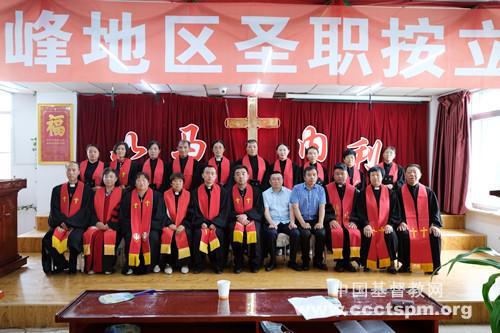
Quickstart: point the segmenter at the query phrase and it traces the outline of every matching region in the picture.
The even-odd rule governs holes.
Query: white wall
[[[466,215],[466,229],[480,233],[485,234],[487,238],[487,246],[496,250],[500,252],[500,216],[497,212],[497,214],[487,212],[483,212],[475,210],[467,210]]]
[[[433,96],[431,101],[429,104],[429,117],[428,140],[429,144],[428,157],[428,166],[429,182],[430,180],[429,187],[432,183],[432,175],[433,159],[434,139],[436,122],[439,103],[438,104],[437,96]]]
[[[64,165],[39,165],[37,162],[37,152],[33,151],[33,145],[30,139],[34,137],[38,137],[37,118],[37,104],[46,103],[68,103],[73,104],[73,151],[76,152],[76,127],[77,105],[77,93],[38,93],[36,96],[15,94],[13,97],[13,130],[14,128],[13,143],[12,174],[17,178],[27,178],[28,184],[28,188],[19,192],[19,206],[33,204],[37,207],[36,215],[41,216],[45,216],[49,214],[51,189],[55,186],[66,181]],[[31,230],[35,227],[35,212],[32,210],[18,212],[18,234]]]

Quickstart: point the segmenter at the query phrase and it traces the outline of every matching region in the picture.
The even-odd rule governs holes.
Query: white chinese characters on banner
[[[386,30],[382,30],[382,37],[389,38],[390,46],[381,50],[383,58],[389,58],[389,68],[384,69],[384,77],[394,77],[401,73],[406,78],[414,77],[422,73],[427,72],[438,78],[443,75],[444,70],[435,64],[436,59],[445,53],[445,44],[429,44],[429,35],[432,35],[435,40],[440,40],[444,42],[444,26],[440,25],[430,25],[428,17],[418,18],[418,25],[407,25],[401,30],[399,26],[399,18],[390,18],[390,27]],[[405,62],[410,65],[400,71],[399,69],[400,61],[400,51],[411,52]],[[412,43],[403,40],[410,40],[416,38],[416,42]]]
[[[289,52],[281,52],[273,50],[274,47],[294,52],[300,42],[284,39],[277,36],[283,31],[289,20],[289,17],[274,17],[252,16],[241,16],[241,23],[249,26],[256,36],[251,39],[235,43],[236,48],[240,51],[251,49],[261,45],[260,51],[244,51],[244,58],[248,60],[260,60],[259,64],[238,64],[236,67],[237,72],[282,73],[296,73],[298,68],[294,65],[283,65],[273,64],[273,60],[289,60]],[[268,30],[264,30],[263,25],[272,26]],[[268,44],[272,46],[263,46]]]
[[[6,63],[22,63],[29,68],[34,65],[45,65],[47,73],[57,73],[57,65],[70,65],[71,61],[70,57],[66,56],[67,50],[67,45],[71,38],[72,34],[61,30],[69,18],[69,15],[55,14],[51,11],[43,10],[35,23],[23,21],[23,11],[15,11],[15,23],[9,22],[5,23],[5,47]],[[33,50],[33,43],[36,43],[36,50]]]
[[[194,158],[199,161],[201,160],[206,150],[207,144],[203,140],[197,139],[197,135],[199,131],[199,126],[192,123],[178,129],[181,133],[181,139],[186,140],[190,142],[190,149],[188,155]],[[173,159],[178,159],[179,151],[172,151],[171,155]]]
[[[91,12],[91,27],[83,27],[83,34],[91,36],[91,52],[82,56],[85,65],[108,57],[108,66],[111,71],[115,73],[128,74],[135,74],[148,72],[150,60],[145,59],[146,49],[146,44],[145,23],[132,28],[132,14],[127,12],[122,12],[121,29],[119,29],[120,23],[118,19],[110,19],[108,28],[101,26],[101,12]],[[129,64],[133,60],[138,60],[138,64]],[[121,53],[119,48],[121,44]]]
[[[313,146],[317,148],[319,152],[318,155],[318,161],[323,162],[326,160],[328,153],[328,140],[326,135],[322,133],[317,132],[317,130],[313,125],[309,125],[305,127],[302,133],[302,138],[297,140],[299,144],[299,158],[304,159],[306,155],[305,152],[309,147]]]
[[[346,146],[352,149],[356,152],[355,164],[357,168],[360,168],[361,164],[366,161],[364,165],[365,169],[367,170],[379,163],[380,155],[382,151],[383,144],[381,140],[377,139],[373,145],[374,146],[369,146],[369,141],[366,137],[362,137],[357,141]]]
[[[135,160],[139,159],[147,154],[147,150],[146,147],[142,146],[139,145],[139,141],[137,133],[134,131],[128,131],[125,136],[124,141],[128,146],[130,149],[134,154],[130,159]],[[110,151],[110,160],[113,161],[117,159],[117,158],[116,154],[112,151]]]
[[[463,29],[459,31],[459,38],[473,38],[476,39],[467,43],[474,62],[475,67],[463,68],[455,68],[455,75],[460,76],[500,76],[500,40],[500,30],[495,30],[492,20],[486,20],[482,22],[482,29],[478,30],[469,30]],[[489,59],[485,67],[485,59],[483,51],[478,39],[487,39],[486,38],[498,40],[494,40]]]
[[[342,18],[338,17],[311,17],[309,22],[314,26],[314,57],[308,60],[309,67],[312,68],[328,65],[329,71],[329,75],[345,75],[351,64],[355,56],[356,56],[364,77],[373,73],[366,54],[368,51],[368,19],[354,18],[343,18],[343,37],[342,50],[346,53],[342,56],[339,50],[339,26],[342,22]],[[354,39],[353,32],[357,26],[358,36]],[[353,40],[359,40],[355,43]],[[324,43],[325,40],[329,42]]]
[[[215,54],[205,45],[214,32],[214,30],[204,26],[197,37],[184,26],[176,33],[176,26],[179,25],[211,24],[212,25],[219,24],[219,16],[165,16],[165,72],[208,73],[222,73],[222,65],[213,64],[216,59]],[[189,47],[176,57],[176,35],[180,36],[189,46]],[[206,64],[187,64],[197,53],[203,58]]]

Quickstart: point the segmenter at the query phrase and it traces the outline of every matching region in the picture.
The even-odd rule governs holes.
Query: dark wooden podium
[[[2,249],[0,252],[0,276],[5,275],[14,270],[26,264],[28,257],[23,257],[18,254],[17,239],[17,197],[19,190],[26,188],[26,179],[18,179],[16,180],[0,180],[0,242]]]

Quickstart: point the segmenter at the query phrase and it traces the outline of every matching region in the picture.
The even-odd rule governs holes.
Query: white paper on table
[[[322,296],[311,296],[313,297],[303,298],[296,297],[288,299],[288,300],[294,307],[296,311],[300,314],[307,320],[311,319],[324,318],[343,315],[343,312],[340,307],[333,304]]]
[[[341,321],[334,323],[335,326],[340,333],[367,333],[367,332],[357,321],[353,320],[347,320],[345,321]]]
[[[362,327],[369,333],[394,333],[396,332],[383,321],[379,320],[365,320],[359,322]]]

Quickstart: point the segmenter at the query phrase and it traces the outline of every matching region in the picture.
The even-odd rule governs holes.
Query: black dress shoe
[[[314,267],[320,270],[327,271],[328,269],[326,264],[322,263],[318,263],[314,264]]]
[[[203,270],[204,269],[198,268],[193,268],[192,273],[195,274],[200,274]]]
[[[267,272],[274,270],[275,266],[276,267],[275,263],[270,263],[265,266],[265,271],[269,271]]]
[[[411,270],[409,266],[401,266],[403,267],[399,268],[398,273],[411,273]]]
[[[344,272],[344,268],[342,263],[339,260],[336,264],[335,268],[334,269],[335,271],[341,273],[339,272]]]
[[[302,266],[302,270],[305,271],[309,271],[310,268],[309,263],[303,263]]]
[[[364,267],[363,270],[365,272],[371,272],[371,269],[367,267]]]
[[[250,271],[252,272],[250,273],[257,273],[258,272],[260,268],[255,266],[256,267],[251,267]]]
[[[344,265],[344,269],[349,272],[357,272],[357,269],[353,266],[351,262],[348,262],[348,263]]]
[[[290,268],[294,269],[296,271],[302,271],[302,267],[300,266],[295,262],[288,262],[287,266]]]
[[[391,274],[397,274],[397,270],[393,267],[389,267],[387,270],[388,273]]]
[[[215,273],[218,274],[222,274],[223,273],[223,269],[219,267],[215,268]]]
[[[233,272],[236,274],[240,274],[242,272],[242,268],[240,267],[234,267]]]

